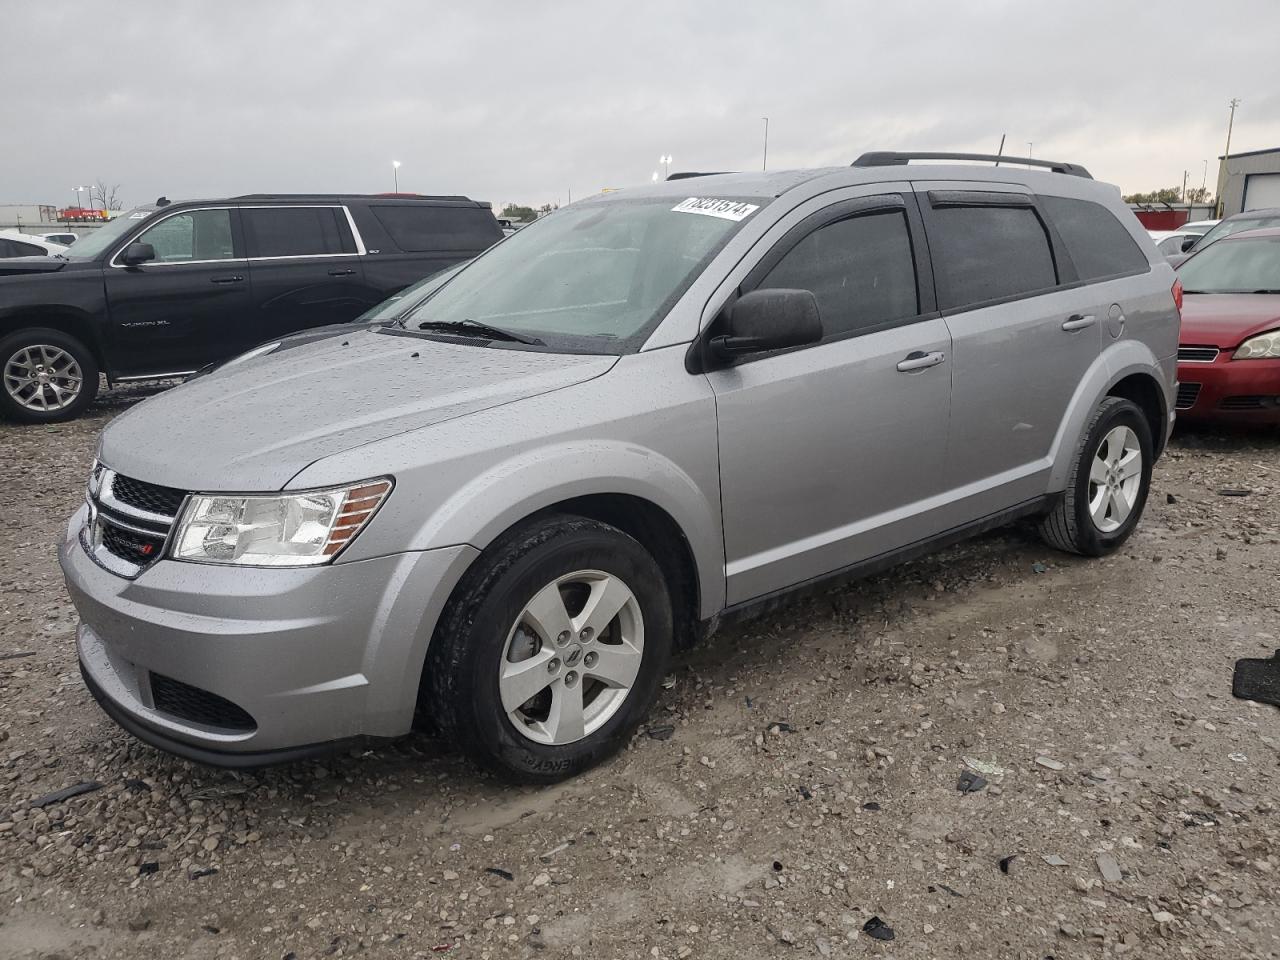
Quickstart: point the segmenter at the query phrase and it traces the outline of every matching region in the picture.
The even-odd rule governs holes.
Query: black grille
[[[138,566],[146,566],[158,558],[164,543],[164,537],[160,536],[155,537],[138,534],[115,526],[109,523],[102,523],[102,544],[109,552]]]
[[[1201,384],[1197,383],[1179,383],[1175,403],[1175,409],[1180,410],[1190,409],[1195,403],[1201,389]]]
[[[1185,346],[1178,349],[1178,360],[1192,362],[1213,362],[1219,354],[1219,348],[1210,346]]]
[[[1257,410],[1277,405],[1280,399],[1275,397],[1259,395],[1241,395],[1224,398],[1220,403],[1221,409],[1232,410]]]
[[[153,701],[157,710],[181,719],[207,726],[239,731],[256,729],[256,722],[246,711],[225,698],[166,676],[152,672],[150,678]]]
[[[112,493],[118,501],[134,508],[171,517],[176,515],[186,495],[184,491],[148,483],[119,475],[115,475],[112,482]]]

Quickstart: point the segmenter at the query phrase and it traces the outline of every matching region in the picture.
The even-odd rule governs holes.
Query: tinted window
[[[1090,280],[1149,270],[1149,264],[1141,249],[1117,218],[1102,205],[1088,201],[1048,196],[1041,200],[1082,280]],[[1163,253],[1179,253],[1182,237],[1177,237],[1177,249],[1160,246]]]
[[[1012,297],[1056,286],[1057,279],[1048,237],[1035,211],[1027,207],[954,206],[934,208],[929,238],[941,308],[945,310],[996,299]]]
[[[13,256],[47,256],[48,252],[42,247],[32,244],[19,241],[10,241],[14,248]]]
[[[428,206],[421,204],[378,205],[371,206],[371,211],[400,249],[411,252],[446,251],[464,250],[477,252],[486,248],[503,236],[489,210],[478,208]]]
[[[817,300],[825,334],[829,337],[870,329],[919,314],[913,256],[907,224],[903,213],[895,212],[849,218],[818,228],[799,242],[774,266],[756,289],[785,288],[811,290]]]
[[[157,262],[175,262],[217,260],[234,258],[234,254],[229,209],[195,211],[177,214],[160,221],[137,237],[138,242],[150,243],[154,248]]]
[[[278,257],[327,255],[356,252],[344,210],[331,207],[277,207],[273,208],[241,208],[249,257]]]

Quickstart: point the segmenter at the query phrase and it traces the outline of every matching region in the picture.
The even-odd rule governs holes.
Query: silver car
[[[790,592],[869,572],[1016,517],[1036,516],[1053,547],[1095,557],[1116,549],[1135,529],[1173,419],[1180,290],[1175,275],[1116,192],[1073,165],[1036,162],[1043,169],[909,162],[939,156],[873,153],[844,168],[687,178],[584,200],[528,226],[467,264],[433,278],[363,320],[268,343],[122,414],[104,430],[84,506],[71,518],[59,556],[79,616],[78,653],[86,683],[107,713],[139,738],[188,758],[232,767],[297,758],[355,737],[396,737],[426,717],[476,760],[515,780],[550,781],[575,774],[620,748],[647,714],[673,650]]]

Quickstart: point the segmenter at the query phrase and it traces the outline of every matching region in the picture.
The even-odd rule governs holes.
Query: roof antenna
[[[997,158],[1001,157],[1003,153],[1003,149],[1005,142],[1006,134],[1002,133],[1000,144],[997,153]],[[993,165],[998,167],[1000,165],[1000,161],[998,158]]]
[[[171,203],[167,197],[161,196],[156,201],[156,207],[165,207]]]

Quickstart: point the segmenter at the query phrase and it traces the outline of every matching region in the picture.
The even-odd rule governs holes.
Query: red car
[[[1189,420],[1211,420],[1227,423],[1280,424],[1280,229],[1272,228],[1241,233],[1219,240],[1183,262],[1178,271],[1184,294],[1178,364],[1177,417]]]

